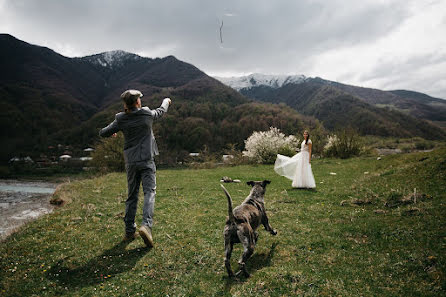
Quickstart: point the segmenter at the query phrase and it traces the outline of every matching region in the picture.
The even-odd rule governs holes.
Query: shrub
[[[199,151],[197,156],[189,156],[185,158],[185,164],[186,164],[190,167],[196,169],[211,169],[217,167],[218,163],[219,163],[218,154],[210,152],[209,147],[205,145],[204,145],[202,149]]]
[[[402,144],[400,147],[401,151],[405,153],[411,152],[414,148],[414,145],[412,144]]]
[[[313,157],[319,156],[323,155],[324,148],[327,142],[327,133],[323,128],[321,125],[317,125],[317,126],[311,129],[308,129],[310,134],[310,138],[312,142],[312,151]]]
[[[20,174],[18,175],[25,174],[23,175],[32,174],[36,169],[36,164],[28,157],[24,158],[22,158],[22,160],[11,162],[9,164],[9,172],[13,174]],[[26,160],[27,158],[32,161],[30,161]]]
[[[0,166],[0,178],[4,178],[9,177],[11,173],[9,168],[6,166]]]
[[[118,133],[116,137],[105,138],[100,140],[100,141],[95,147],[95,149],[92,155],[91,165],[100,171],[104,172],[119,171],[124,171],[125,167],[124,157],[123,156],[124,138],[122,133]]]
[[[361,151],[361,143],[359,135],[355,129],[349,128],[344,128],[346,129],[340,130],[334,135],[328,137],[328,141],[324,148],[324,155],[328,157],[336,157],[344,159],[350,157],[359,155]]]
[[[238,150],[236,144],[228,144],[226,149],[224,150],[224,154],[233,156],[228,163],[227,161],[225,165],[243,165],[250,164],[253,162],[248,157],[244,155],[242,151]]]
[[[425,140],[422,140],[415,142],[415,148],[418,150],[425,150],[432,149],[434,146],[435,145],[431,142]]]
[[[271,126],[269,131],[255,131],[245,142],[245,150],[243,154],[258,163],[270,164],[274,162],[278,153],[284,154],[288,156],[294,155],[298,147],[299,143],[298,139],[294,135],[286,136],[282,133],[281,133],[279,129]]]
[[[337,149],[336,144],[337,146],[338,139],[336,135],[329,135],[327,138],[327,142],[325,146],[324,147],[324,155],[330,157],[330,156],[334,156],[338,153],[336,151]]]

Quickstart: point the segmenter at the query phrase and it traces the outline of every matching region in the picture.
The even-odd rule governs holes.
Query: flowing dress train
[[[310,157],[309,152],[309,145],[312,141],[308,139],[308,144],[305,144],[305,139],[301,145],[301,151],[292,157],[288,157],[283,155],[278,154],[275,162],[274,169],[276,173],[289,179],[292,180],[292,187],[297,188],[314,188],[316,187],[314,178],[309,160]]]

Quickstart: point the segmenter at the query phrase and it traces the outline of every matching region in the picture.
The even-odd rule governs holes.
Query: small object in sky
[[[220,28],[220,37],[221,43],[223,43],[222,34],[223,20],[222,20]]]

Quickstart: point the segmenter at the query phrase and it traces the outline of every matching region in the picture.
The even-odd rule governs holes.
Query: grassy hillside
[[[0,244],[0,291],[3,296],[22,296],[27,295],[50,296],[58,295],[75,296],[249,296],[257,295],[274,296],[437,296],[446,294],[445,256],[446,236],[446,193],[446,148],[431,152],[388,156],[379,161],[374,158],[357,158],[345,160],[329,159],[314,160],[312,165],[317,184],[317,191],[293,190],[290,186],[291,182],[274,174],[271,166],[242,166],[203,170],[159,170],[154,232],[155,248],[145,249],[140,238],[128,245],[121,242],[123,227],[122,218],[126,193],[125,175],[117,173],[65,185],[57,195],[72,202],[54,212],[30,224]],[[272,180],[266,194],[266,205],[271,225],[279,231],[275,238],[262,230],[254,255],[247,264],[252,278],[236,280],[228,279],[223,264],[223,242],[222,233],[227,209],[226,200],[219,186],[219,179],[225,175],[244,181],[266,179]],[[246,183],[226,185],[238,205],[250,191]],[[238,244],[233,251],[232,263],[234,267],[242,251]],[[415,204],[403,198],[413,192],[415,187],[418,194]]]

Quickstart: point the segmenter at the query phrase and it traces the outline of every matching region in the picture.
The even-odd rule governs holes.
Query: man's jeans
[[[135,217],[137,209],[138,195],[141,181],[142,181],[144,196],[143,212],[142,225],[145,225],[151,228],[153,223],[154,206],[155,202],[156,186],[156,168],[153,160],[148,160],[129,164],[126,164],[126,168],[128,185],[128,198],[126,202],[126,208],[124,220],[125,224],[125,231],[128,233],[132,233],[136,231]]]

